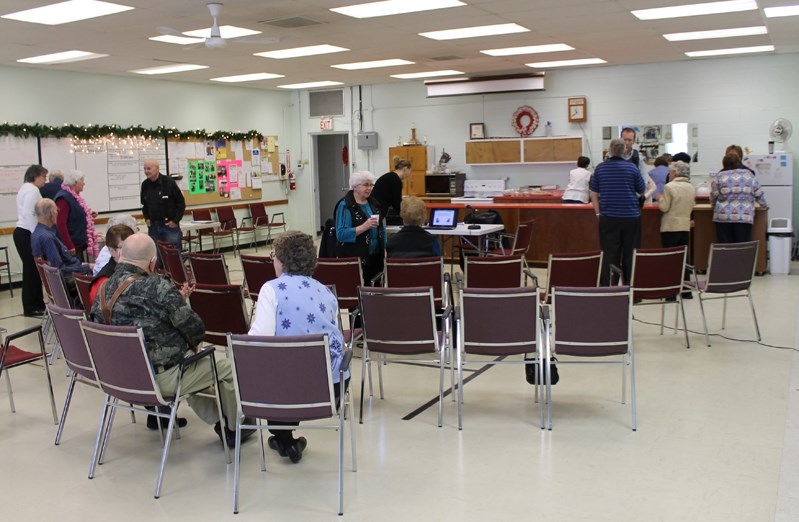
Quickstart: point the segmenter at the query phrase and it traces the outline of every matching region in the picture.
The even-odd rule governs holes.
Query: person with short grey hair
[[[55,199],[56,194],[60,191],[64,178],[63,171],[56,169],[50,171],[48,178],[48,181],[40,190],[42,198]]]
[[[437,238],[422,228],[427,214],[427,209],[425,203],[419,197],[411,196],[404,199],[401,204],[400,216],[402,217],[404,225],[401,230],[389,238],[386,245],[386,256],[390,258],[415,258],[441,256],[441,248]]]
[[[695,201],[695,189],[690,181],[690,166],[682,161],[677,161],[670,164],[668,182],[664,186],[663,192],[658,196],[658,206],[662,213],[661,220],[661,242],[663,247],[687,246],[689,244],[691,224],[691,215]],[[691,292],[683,292],[682,299],[688,299],[692,298]],[[685,279],[688,280],[688,271],[685,271]]]
[[[61,189],[56,195],[54,199],[59,210],[57,225],[58,235],[73,256],[82,259],[85,251],[93,258],[97,258],[99,252],[98,236],[95,229],[94,220],[97,214],[91,210],[81,194],[85,186],[85,177],[83,172],[76,170],[70,170],[65,173]]]
[[[381,271],[383,266],[383,255],[385,244],[385,227],[379,218],[381,211],[380,205],[371,195],[374,186],[375,176],[369,171],[356,171],[351,174],[349,183],[350,191],[337,203],[335,213],[335,221],[337,244],[337,257],[357,257],[361,258],[362,272],[365,285],[371,285],[371,279]]]
[[[132,215],[128,214],[119,214],[110,218],[107,224],[107,228],[109,229],[117,225],[124,225],[130,228],[134,233],[139,231],[138,223]],[[96,277],[113,256],[106,244],[100,251],[95,260],[93,275]]]

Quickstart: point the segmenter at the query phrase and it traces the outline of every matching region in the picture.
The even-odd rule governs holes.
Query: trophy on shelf
[[[451,159],[451,155],[442,149],[442,153],[438,163],[438,172],[444,173],[448,170],[446,166]]]
[[[408,141],[403,143],[404,146],[408,146],[419,145],[422,143],[417,139],[416,134],[416,128],[412,126],[411,131],[411,137]]]

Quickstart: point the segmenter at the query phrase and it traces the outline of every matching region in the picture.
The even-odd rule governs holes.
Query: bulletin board
[[[183,192],[187,205],[203,205],[227,203],[238,200],[259,200],[263,197],[261,188],[264,179],[280,171],[279,153],[276,136],[265,137],[263,144],[258,138],[246,141],[189,139],[171,139],[167,141],[167,150],[170,176],[179,175],[178,184]]]
[[[16,195],[24,181],[24,174],[30,165],[39,163],[38,144],[37,138],[19,138],[12,136],[2,136],[0,140],[0,221],[17,221],[16,204]]]

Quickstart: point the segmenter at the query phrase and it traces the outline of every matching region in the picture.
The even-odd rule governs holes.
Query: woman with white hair
[[[687,246],[689,244],[691,224],[691,215],[695,200],[695,190],[690,181],[690,166],[682,161],[675,161],[668,166],[668,182],[664,185],[663,190],[657,197],[659,207],[662,213],[661,220],[661,241],[663,247]],[[683,299],[692,297],[691,292],[683,292]],[[684,277],[688,278],[687,270]]]
[[[134,233],[140,231],[137,222],[133,216],[129,214],[119,214],[110,218],[107,224],[107,230],[117,225],[124,225],[131,229]],[[100,251],[95,260],[93,272],[93,276],[97,277],[106,264],[108,264],[112,258],[112,254],[106,241],[106,244]]]
[[[55,201],[59,211],[56,225],[59,237],[66,246],[70,253],[79,259],[83,260],[83,253],[87,251],[92,258],[96,258],[99,252],[97,236],[94,224],[95,211],[93,212],[80,194],[83,190],[85,185],[85,177],[81,171],[72,170],[65,173],[61,190],[55,195]]]
[[[337,257],[359,257],[361,261],[364,284],[369,285],[372,278],[382,270],[385,241],[385,227],[380,223],[379,216],[381,210],[377,201],[370,197],[374,186],[375,178],[373,174],[367,171],[356,171],[351,174],[349,184],[350,190],[336,205],[335,216],[337,244]]]

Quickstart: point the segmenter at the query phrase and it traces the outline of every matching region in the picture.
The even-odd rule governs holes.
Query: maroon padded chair
[[[275,271],[273,260],[270,257],[241,254],[240,257],[245,282],[248,294],[254,305],[257,301],[259,293],[264,283],[277,277]]]
[[[445,285],[443,257],[425,257],[423,258],[385,258],[383,280],[385,288],[402,288],[428,286],[432,288],[436,306],[439,310],[450,303],[448,289],[442,293],[442,289]]]
[[[46,362],[46,354],[44,340],[42,333],[42,324],[7,335],[2,343],[0,354],[0,378],[5,377],[7,386],[10,406],[12,413],[16,412],[9,370],[42,360],[47,380],[54,424],[59,422],[57,414],[51,377],[49,371],[49,366]],[[31,352],[18,348],[11,342],[34,334],[38,337],[39,345],[39,352]],[[4,329],[0,329],[0,333],[6,332]]]
[[[0,246],[0,250],[3,250],[5,255],[5,261],[0,261],[0,269],[4,268],[8,279],[8,284],[11,297],[13,298],[14,294],[13,291],[13,287],[11,277],[11,271],[9,258],[8,253],[8,246]]]
[[[188,257],[194,282],[200,284],[226,285],[230,284],[228,269],[223,254],[212,254],[194,253],[190,252]]]
[[[543,303],[547,304],[551,303],[552,288],[556,286],[579,287],[598,287],[601,272],[602,254],[600,250],[574,253],[557,253],[549,255],[547,271],[547,286],[541,297]]]
[[[212,239],[212,247],[215,252],[219,252],[219,247],[217,244],[217,239],[221,240],[228,237],[233,241],[233,234],[232,230],[223,228],[217,229],[210,227],[197,230],[200,243],[200,249],[202,249],[202,238],[209,235]],[[192,219],[196,222],[212,222],[211,211],[208,209],[192,209]]]
[[[227,345],[227,333],[240,334],[247,334],[249,330],[249,322],[241,285],[224,285],[202,284],[197,283],[189,298],[190,307],[202,318],[205,328],[205,342],[220,346]]]
[[[508,256],[493,256],[489,257],[473,256],[466,256],[464,260],[464,276],[463,283],[466,288],[515,288],[522,286],[523,266],[523,260],[521,255],[512,255]]]
[[[250,248],[252,248],[255,242],[255,227],[240,225],[236,217],[232,206],[220,206],[215,209],[218,218],[221,225],[221,230],[228,230],[235,234],[234,241],[234,253],[237,253],[240,247],[240,238],[242,233],[247,234],[247,233],[251,234]]]
[[[355,256],[348,258],[319,258],[313,277],[324,285],[335,288],[335,293],[338,299],[339,309],[347,311],[349,328],[343,330],[345,341],[349,346],[354,346],[361,338],[362,330],[359,326],[360,318],[358,289],[362,282],[361,260]]]
[[[175,285],[179,287],[185,283],[190,283],[190,277],[187,271],[184,263],[184,259],[180,251],[164,244],[159,244],[165,269]]]
[[[88,314],[91,310],[93,303],[90,297],[91,287],[94,277],[90,274],[82,274],[76,273],[72,275],[78,291],[79,298],[84,311]]]
[[[273,241],[272,232],[273,229],[282,229],[284,233],[286,229],[285,221],[283,212],[273,214],[271,222],[262,201],[257,203],[250,203],[248,207],[251,215],[242,219],[242,225],[249,221],[254,228],[256,235],[258,230],[266,230],[267,236],[266,240],[268,245]],[[257,251],[257,240],[256,242],[256,253]],[[278,221],[278,215],[280,218]]]
[[[67,292],[65,284],[61,272],[59,268],[50,266],[45,264],[41,266],[45,278],[52,294],[53,301],[56,305],[67,308],[72,308],[73,304]]]
[[[343,515],[343,461],[346,417],[349,413],[353,471],[357,470],[354,422],[349,390],[341,393],[337,403],[334,392],[329,346],[327,334],[312,334],[301,336],[271,337],[239,335],[228,335],[228,351],[235,381],[235,386],[239,408],[234,470],[234,513],[238,513],[241,452],[240,431],[246,429],[295,429],[295,426],[261,424],[260,420],[250,424],[242,424],[242,417],[278,421],[315,421],[335,418],[336,424],[312,424],[315,429],[334,429],[338,431],[338,514]],[[351,359],[351,351],[347,350],[338,376],[340,382],[344,382],[344,375]],[[261,470],[266,471],[264,456],[263,437],[259,437],[261,444]]]

